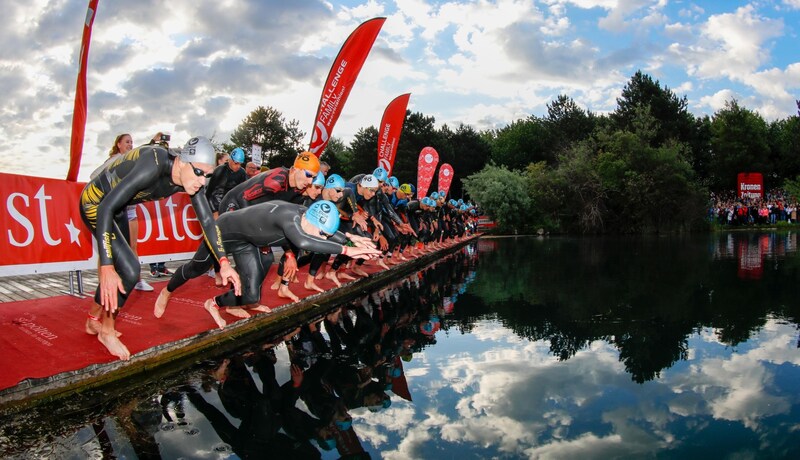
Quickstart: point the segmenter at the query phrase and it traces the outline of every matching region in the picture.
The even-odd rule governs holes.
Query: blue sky
[[[796,114],[795,100],[800,98],[800,59],[796,53],[800,15],[800,0],[726,1],[626,0],[341,1],[235,1],[187,0],[126,2],[101,0],[95,22],[89,61],[89,111],[80,180],[85,180],[96,165],[101,164],[117,133],[130,132],[138,145],[158,131],[170,132],[176,145],[195,135],[213,136],[216,141],[227,142],[231,131],[258,105],[273,106],[289,120],[297,119],[308,141],[323,81],[342,42],[359,23],[376,16],[388,17],[332,134],[349,143],[359,128],[378,124],[386,104],[399,94],[411,92],[410,109],[436,118],[437,125],[468,124],[479,130],[501,127],[517,119],[546,113],[546,104],[562,93],[572,97],[580,106],[597,113],[611,112],[623,87],[639,69],[687,99],[692,113],[712,115],[732,98],[771,121]],[[0,89],[4,96],[0,113],[0,171],[57,178],[66,177],[72,111],[81,29],[88,0],[5,2],[6,22],[0,34]]]

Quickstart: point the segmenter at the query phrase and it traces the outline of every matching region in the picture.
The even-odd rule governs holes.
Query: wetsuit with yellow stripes
[[[84,187],[80,199],[80,210],[83,221],[94,234],[98,243],[100,265],[113,265],[121,279],[126,292],[130,293],[139,278],[140,266],[138,259],[129,246],[122,228],[127,228],[126,206],[168,197],[185,189],[172,181],[172,171],[176,156],[167,149],[158,145],[145,145],[132,150],[111,163]],[[206,243],[217,259],[223,257],[225,253],[220,234],[205,196],[205,190],[201,188],[191,199],[194,210],[202,227]],[[123,307],[127,294],[118,293],[118,307]],[[100,303],[100,289],[95,293],[95,302]]]

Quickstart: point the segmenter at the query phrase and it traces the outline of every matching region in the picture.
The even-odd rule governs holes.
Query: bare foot
[[[275,281],[270,287],[271,290],[278,290],[278,289],[280,286],[281,278],[277,276]]]
[[[251,316],[245,309],[238,307],[226,307],[225,309],[226,313],[238,318],[248,318]]]
[[[217,325],[219,329],[223,329],[227,324],[225,320],[220,316],[219,309],[215,303],[213,298],[207,300],[204,304],[205,310],[210,314]]]
[[[341,278],[342,280],[351,281],[355,280],[356,278],[344,272],[332,272],[338,277],[336,278]]]
[[[224,281],[218,271],[215,274],[215,285],[218,287],[222,287],[226,286],[227,283]]]
[[[293,293],[290,291],[288,286],[284,285],[281,284],[279,288],[278,289],[278,297],[284,298],[288,298],[295,302],[299,301],[299,297],[298,297]]]
[[[101,330],[101,321],[89,318],[86,323],[85,328],[86,333],[90,335],[98,335]],[[121,337],[122,333],[116,330],[115,333],[116,337]]]
[[[368,277],[369,275],[364,269],[357,265],[354,265],[352,269],[351,269],[353,273],[362,277]]]
[[[377,259],[377,265],[385,269],[389,269],[388,264],[387,266],[384,260],[385,259],[379,258],[381,259]]]
[[[165,286],[160,292],[155,304],[153,313],[156,318],[161,318],[166,310],[171,294]]]
[[[268,306],[264,305],[259,305],[251,309],[251,311],[256,311],[264,313],[271,313],[272,311]]]
[[[109,353],[117,357],[122,360],[130,360],[130,352],[118,338],[118,337],[114,330],[112,333],[98,333],[98,340],[105,346]]]
[[[317,285],[313,277],[309,276],[304,284],[305,289],[311,290],[315,290],[321,293],[325,291]]]
[[[337,287],[341,287],[341,283],[338,278],[336,272],[331,270],[332,271],[328,271],[325,275],[325,278],[333,282]]]

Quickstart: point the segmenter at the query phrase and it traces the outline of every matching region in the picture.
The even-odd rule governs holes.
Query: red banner
[[[450,186],[453,179],[454,173],[452,166],[447,163],[443,163],[439,170],[438,181],[438,186],[440,195],[444,192],[445,197],[449,191]]]
[[[391,177],[399,140],[401,134],[406,113],[407,106],[410,98],[410,92],[397,97],[389,103],[385,110],[381,121],[378,142],[378,166],[383,167]]]
[[[2,212],[2,234],[0,238],[0,276],[91,269],[97,268],[96,244],[80,216],[79,198],[85,184],[61,180],[0,173],[0,198],[6,207]],[[202,230],[187,194],[180,193],[163,200],[136,205],[139,223],[138,250],[141,261],[146,262],[187,259],[195,252],[202,238]]]
[[[363,23],[352,32],[343,45],[332,65],[322,92],[314,125],[309,150],[319,157],[324,150],[329,140],[334,126],[340,115],[349,94],[380,30],[386,18],[374,18]]]
[[[438,152],[433,147],[424,147],[420,153],[418,161],[417,197],[423,197],[427,196],[428,189],[430,185],[439,160]]]
[[[79,71],[77,80],[72,123],[72,130],[70,146],[70,165],[67,176],[67,180],[72,182],[76,181],[79,172],[83,146],[87,113],[87,95],[86,80],[87,64],[89,48],[93,23],[99,0],[90,0],[88,7],[83,31],[79,65]]]
[[[761,173],[739,173],[737,176],[737,184],[738,196],[741,198],[757,198],[762,199],[764,194],[763,177]]]

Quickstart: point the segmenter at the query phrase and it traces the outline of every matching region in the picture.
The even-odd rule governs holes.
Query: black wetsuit
[[[211,206],[212,211],[218,212],[220,204],[225,194],[236,186],[246,181],[248,177],[242,168],[234,172],[227,163],[216,167],[206,186],[206,195]]]
[[[172,171],[176,157],[165,148],[158,145],[145,145],[132,150],[109,165],[106,169],[87,184],[82,192],[80,200],[80,211],[83,220],[97,238],[100,265],[113,265],[121,279],[127,294],[118,293],[118,307],[122,307],[140,276],[140,263],[127,242],[128,226],[126,212],[126,206],[168,197],[178,192],[183,192],[184,188],[172,182]],[[202,227],[205,239],[203,246],[217,259],[225,255],[224,247],[202,187],[191,199],[194,210]],[[95,302],[100,303],[100,288],[95,293]]]
[[[307,207],[279,200],[275,200],[242,209],[221,214],[217,221],[225,246],[234,259],[242,284],[242,297],[237,297],[232,290],[215,298],[218,306],[240,306],[256,303],[260,301],[262,283],[273,260],[272,253],[267,254],[261,253],[260,247],[281,246],[288,243],[302,250],[328,254],[340,254],[343,250],[342,244],[348,242],[344,234],[338,232],[326,240],[318,236],[305,233],[300,226],[301,218]],[[212,262],[206,246],[201,246],[195,254],[190,262],[182,266],[176,271],[167,288],[169,292],[173,292],[188,280],[206,272],[210,267]]]

